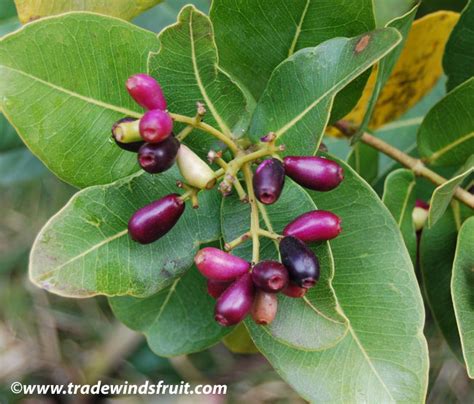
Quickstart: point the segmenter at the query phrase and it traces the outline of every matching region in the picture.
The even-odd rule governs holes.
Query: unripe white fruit
[[[189,148],[182,144],[178,152],[176,161],[179,169],[187,184],[193,187],[201,189],[209,189],[213,187],[216,181],[213,170]]]
[[[412,216],[416,231],[420,231],[424,226],[428,218],[428,210],[425,209],[420,207],[415,207],[412,212]]]

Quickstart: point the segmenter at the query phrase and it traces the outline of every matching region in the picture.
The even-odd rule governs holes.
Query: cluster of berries
[[[207,278],[208,293],[217,300],[215,308],[215,321],[224,326],[231,326],[239,323],[250,313],[256,324],[267,325],[273,321],[277,313],[278,301],[277,296],[279,292],[294,298],[303,297],[309,288],[313,287],[318,281],[320,276],[320,265],[317,257],[305,243],[326,241],[337,237],[341,231],[341,222],[339,217],[329,211],[315,210],[299,216],[284,228],[283,235],[279,240],[279,249],[281,262],[270,260],[262,261],[252,266],[248,261],[215,248],[209,247],[200,250],[195,258],[195,263],[200,272]],[[274,158],[263,161],[256,169],[253,181],[256,198],[262,203],[268,205],[276,202],[282,191],[286,175],[307,188],[319,191],[328,191],[337,187],[343,179],[343,170],[338,164],[325,158],[309,157],[286,157],[281,161]]]
[[[330,211],[314,210],[299,216],[285,227],[282,235],[274,235],[278,241],[281,262],[269,260],[252,264],[241,258],[212,247],[202,248],[195,257],[196,266],[207,279],[208,293],[216,299],[215,320],[223,326],[235,325],[244,319],[250,311],[257,324],[270,324],[277,314],[277,293],[281,292],[290,297],[301,297],[319,281],[320,267],[318,259],[306,243],[326,241],[337,237],[341,231],[340,219]],[[152,77],[138,73],[127,80],[126,87],[133,99],[148,111],[139,119],[126,117],[115,123],[112,129],[113,139],[122,149],[137,153],[140,166],[146,171],[153,174],[167,170],[176,162],[181,173],[186,182],[185,186],[196,190],[212,188],[216,183],[216,173],[190,149],[178,141],[173,134],[173,118],[167,110],[167,104],[159,84]],[[328,191],[337,187],[343,179],[343,169],[336,163],[323,157],[311,156],[288,156],[283,159],[271,158],[259,163],[252,180],[256,199],[266,205],[275,203],[280,196],[287,176],[306,188],[319,191]],[[129,221],[128,230],[132,239],[143,244],[154,242],[171,230],[185,210],[185,197],[175,194],[170,194],[136,211]],[[262,142],[273,142],[273,133],[262,138]]]

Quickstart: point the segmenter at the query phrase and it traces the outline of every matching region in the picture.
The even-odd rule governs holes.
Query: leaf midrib
[[[101,101],[78,93],[44,80],[40,78],[25,72],[21,70],[4,65],[0,65],[0,70],[3,68],[24,76],[30,79],[38,82],[51,88],[68,95],[72,97],[80,99],[94,105],[120,113],[124,115],[129,116],[136,118],[140,118],[142,114],[131,110]]]

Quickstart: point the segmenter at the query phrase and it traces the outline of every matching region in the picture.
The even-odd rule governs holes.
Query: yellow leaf
[[[459,14],[448,11],[440,11],[428,15],[414,22],[401,55],[387,83],[381,93],[376,105],[371,121],[369,125],[370,129],[376,129],[398,118],[419,102],[434,86],[438,81],[443,73],[442,62],[445,46],[451,32],[459,18]],[[344,119],[352,122],[357,125],[362,122],[367,105],[374,88],[376,77],[376,69],[374,69],[359,102],[351,113],[347,115]],[[332,127],[328,134],[336,135]]]
[[[146,10],[161,2],[163,0],[116,0],[107,2],[102,0],[85,0],[81,1],[69,0],[15,0],[20,22],[24,24],[43,17],[60,14],[65,12],[76,11],[88,11],[113,16],[124,19],[129,20],[140,14]]]

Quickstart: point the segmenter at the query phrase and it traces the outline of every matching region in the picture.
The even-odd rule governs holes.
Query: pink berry
[[[139,127],[140,134],[144,141],[148,143],[158,143],[163,141],[168,138],[171,134],[173,129],[173,121],[169,114],[165,111],[155,109],[150,111],[146,112],[140,120]]]
[[[155,109],[166,110],[167,104],[161,88],[157,81],[149,75],[143,74],[136,74],[129,78],[126,83],[126,87],[129,93],[138,104],[144,108],[150,110]]]
[[[286,226],[283,232],[284,236],[292,236],[306,242],[326,241],[337,237],[341,231],[341,221],[339,217],[331,212],[322,210],[314,210],[306,213],[298,217]]]
[[[239,257],[227,253],[217,248],[211,247],[207,247],[200,250],[195,256],[194,261],[198,269],[206,278],[221,281],[231,281],[248,272],[250,268],[250,263]]]

